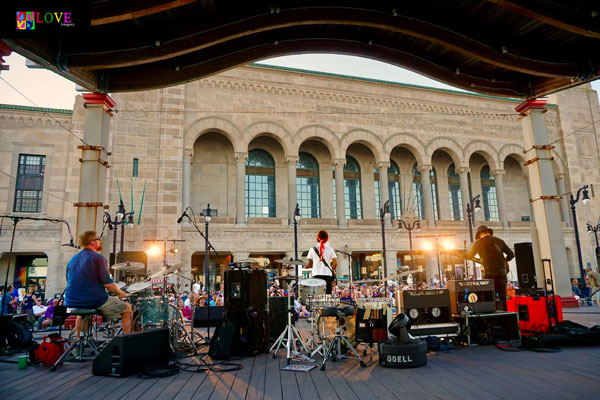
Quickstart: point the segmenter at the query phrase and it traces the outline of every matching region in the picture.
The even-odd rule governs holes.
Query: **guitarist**
[[[323,230],[320,230],[317,235],[317,245],[312,247],[309,251],[307,256],[308,260],[307,264],[305,268],[313,268],[312,274],[312,278],[325,280],[326,284],[326,294],[332,294],[332,283],[335,278],[335,273],[337,266],[337,257],[333,248],[327,243],[329,238],[327,231]]]
[[[493,236],[493,230],[484,225],[482,225],[477,228],[476,239],[471,248],[467,253],[467,258],[471,259],[478,253],[480,257],[480,262],[484,269],[484,279],[494,279],[495,292],[502,304],[503,310],[506,311],[506,289],[507,283],[508,261],[514,258],[514,253],[503,240]]]

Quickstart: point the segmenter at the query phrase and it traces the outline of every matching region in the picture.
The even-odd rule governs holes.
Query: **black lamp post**
[[[403,229],[407,231],[409,236],[409,252],[411,259],[411,265],[410,269],[414,271],[414,260],[412,240],[412,232],[415,228],[419,232],[421,228],[420,220],[416,220],[411,223],[408,223],[400,218],[399,223],[399,230]]]
[[[481,208],[480,201],[481,196],[478,194],[472,198],[466,207],[467,219],[467,223],[469,228],[470,242],[473,243],[473,227],[474,223],[473,218],[473,212],[480,212]]]
[[[594,234],[596,243],[595,252],[597,264],[597,270],[600,271],[600,269],[599,246],[600,248],[598,237],[598,232],[600,229],[600,218],[596,226],[591,225],[588,221],[587,224],[588,234]]]
[[[211,219],[211,213],[210,204],[207,204],[207,208],[204,214],[205,224],[205,263],[204,267],[205,283],[205,289],[207,293],[208,299],[208,304],[210,307],[210,290],[209,277],[210,279],[209,272],[209,243],[208,239],[209,231],[209,226]]]
[[[389,200],[384,203],[383,208],[380,208],[380,217],[382,233],[382,243],[383,253],[382,255],[384,271],[384,277],[387,278],[388,274],[387,271],[386,247],[385,236],[385,216],[390,213],[390,205]],[[387,279],[385,281],[385,295],[387,299],[388,283]]]
[[[294,212],[294,253],[295,251],[294,258],[296,260],[298,260],[298,246],[297,227],[301,217],[300,214],[299,204],[297,202]],[[298,299],[298,286],[299,281],[298,272],[298,265],[296,264],[295,266],[296,284],[294,292],[295,294],[295,298]]]
[[[575,204],[579,201],[580,195],[582,192],[582,201],[585,206],[591,201],[588,194],[588,185],[586,184],[577,190],[576,196],[573,196],[573,193],[570,193],[570,199],[569,201],[571,206],[574,230],[576,242],[578,257],[579,267],[581,276],[579,282],[585,287],[585,274],[583,266],[578,229]]]
[[[104,211],[105,220],[110,230],[113,230],[113,243],[114,264],[118,263],[117,262],[116,244],[117,242],[117,233],[119,225],[121,225],[120,250],[118,260],[119,264],[123,262],[124,250],[124,224],[133,224],[133,216],[134,212],[132,211],[128,213],[126,212],[123,201],[121,199],[118,207],[118,211],[113,219],[110,214]],[[116,270],[115,273],[116,276]]]

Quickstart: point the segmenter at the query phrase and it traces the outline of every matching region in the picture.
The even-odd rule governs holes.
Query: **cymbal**
[[[145,281],[141,282],[136,282],[132,284],[127,287],[127,292],[132,293],[133,293],[152,287],[152,283],[149,281]]]
[[[283,264],[290,265],[298,265],[303,266],[307,264],[304,261],[300,260],[289,260],[281,259],[277,259],[273,261]]]
[[[115,264],[111,267],[115,270],[139,270],[145,268],[145,264],[138,262],[137,262],[125,261],[127,262]]]
[[[158,271],[151,275],[151,278],[156,278],[160,277],[164,275],[168,275],[175,272],[184,265],[185,265],[185,262],[179,262],[172,265],[168,265],[167,264],[165,268],[162,268]]]
[[[298,279],[296,276],[277,276],[273,278],[275,279],[291,281],[294,281]]]

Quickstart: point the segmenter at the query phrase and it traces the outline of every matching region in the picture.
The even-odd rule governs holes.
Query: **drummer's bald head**
[[[320,230],[317,235],[317,240],[320,241],[327,240],[329,236],[328,235],[327,231],[323,230]]]
[[[94,231],[86,231],[79,235],[78,239],[80,247],[83,248],[88,247],[91,243],[91,242],[95,240],[98,234]]]

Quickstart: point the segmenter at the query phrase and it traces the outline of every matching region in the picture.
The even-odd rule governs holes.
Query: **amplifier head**
[[[494,312],[496,308],[495,299],[495,294],[494,281],[491,279],[484,279],[482,280],[458,281],[448,281],[447,286],[450,292],[451,308],[453,314],[459,314],[466,306],[474,313],[481,313]]]

